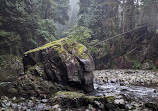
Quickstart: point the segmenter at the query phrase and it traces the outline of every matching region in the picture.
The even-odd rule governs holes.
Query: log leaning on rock
[[[65,38],[55,41],[54,41],[43,46],[29,51],[25,53],[24,54],[23,62],[24,66],[25,74],[31,73],[33,75],[37,75],[42,77],[47,80],[58,83],[58,84],[67,85],[73,88],[81,89],[85,91],[86,92],[91,92],[93,89],[93,74],[92,72],[95,68],[94,62],[92,57],[89,53],[87,49],[84,45],[77,43],[66,38]],[[32,69],[36,69],[32,71],[29,70]]]

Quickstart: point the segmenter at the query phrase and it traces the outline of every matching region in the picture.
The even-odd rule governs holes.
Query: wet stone
[[[59,102],[55,103],[51,102],[50,98],[40,97],[42,98],[30,97],[29,99],[15,97],[9,98],[5,96],[1,97],[0,102],[0,109],[2,109],[5,111],[15,111],[13,110],[22,111],[74,111],[105,111],[131,111],[150,111],[150,110],[154,111],[158,111],[158,105],[157,107],[158,99],[158,87],[149,86],[151,87],[137,85],[133,84],[130,84],[131,80],[129,79],[133,79],[134,74],[137,74],[138,77],[136,81],[132,81],[135,83],[137,80],[137,82],[142,81],[141,76],[143,73],[148,75],[149,71],[145,72],[146,71],[134,71],[130,70],[130,72],[125,72],[122,70],[112,70],[114,71],[109,70],[105,70],[103,71],[96,71],[94,72],[95,76],[94,84],[95,92],[90,96],[83,94],[75,92],[67,93],[69,92],[63,92],[57,94],[59,95],[56,95],[56,100],[61,100],[60,102],[66,101],[67,104],[69,102],[73,104],[69,104],[72,105],[76,104],[75,108],[69,107],[66,110],[62,105],[61,103],[59,106]],[[128,79],[127,76],[123,76],[123,74],[129,74],[130,76]],[[152,76],[153,72],[151,72],[151,78],[155,77],[156,76]],[[114,83],[109,82],[107,82],[112,80],[116,82],[112,82]],[[101,80],[106,78],[106,82]],[[150,78],[145,79],[149,81],[150,81]],[[125,85],[120,85],[120,83],[122,83]],[[102,76],[104,75],[108,77],[106,77]],[[155,79],[154,82],[157,78],[153,78]],[[158,73],[154,73],[155,75]],[[119,77],[119,80],[115,80],[118,79]]]
[[[116,104],[120,104],[125,105],[125,101],[122,99],[118,99],[114,100],[115,105]]]
[[[99,71],[94,71],[94,88],[99,92],[94,95],[99,95],[112,96],[116,95],[125,94],[128,98],[128,94],[130,98],[129,100],[133,100],[133,99],[146,102],[150,101],[154,101],[158,102],[158,92],[157,94],[158,87],[157,82],[158,84],[158,72],[152,71],[134,70],[103,70]],[[105,79],[109,81],[109,82],[105,83],[101,82],[104,80],[105,82]],[[111,82],[112,81],[116,80],[115,81],[117,82]]]

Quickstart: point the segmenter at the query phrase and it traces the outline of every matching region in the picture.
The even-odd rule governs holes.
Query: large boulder
[[[84,90],[86,92],[91,92],[93,89],[93,74],[92,72],[95,68],[92,56],[89,53],[87,49],[84,45],[77,43],[66,38],[51,42],[43,46],[29,51],[25,53],[25,55],[23,59],[25,74],[29,74],[42,77],[43,79],[58,83],[59,84],[70,86],[70,87]]]
[[[57,104],[63,108],[64,110],[69,109],[73,110],[74,111],[79,111],[77,110],[82,111],[80,110],[84,111],[88,111],[86,110],[91,111],[120,111],[129,110],[127,109],[129,108],[125,107],[125,104],[124,99],[116,99],[114,96],[86,96],[85,94],[76,92],[64,91],[60,91],[58,92],[53,95],[52,94],[51,102],[53,105]],[[123,100],[123,104],[119,102],[122,102]],[[120,97],[122,98],[122,96]]]

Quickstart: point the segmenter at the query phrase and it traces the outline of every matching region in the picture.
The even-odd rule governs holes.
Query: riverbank
[[[86,95],[82,93],[75,93],[75,97],[71,97],[74,93],[72,92],[64,92],[64,91],[56,94],[56,96],[52,96],[51,98],[46,98],[46,96],[43,96],[43,98],[31,97],[27,98],[19,97],[15,97],[9,98],[5,96],[2,96],[0,100],[0,109],[6,111],[4,110],[15,111],[13,110],[22,111],[33,111],[31,110],[38,111],[42,111],[44,110],[53,111],[51,110],[58,111],[104,111],[105,109],[109,111],[157,111],[158,109],[158,72],[154,71],[142,70],[98,70],[100,71],[95,71],[93,72],[94,76],[94,87],[95,91],[93,93]],[[75,104],[79,105],[79,107],[73,106],[72,106],[71,102],[73,102],[73,104],[75,100]],[[63,105],[64,102],[69,103],[71,103],[65,106],[63,106]],[[0,84],[0,85],[9,84],[4,82]]]
[[[158,71],[146,70],[139,70],[123,69],[125,70],[121,69],[118,69],[114,70],[97,70],[93,72],[94,74],[94,82],[101,84],[108,83],[117,83],[129,85],[140,85],[150,87],[150,86],[153,87],[153,86],[157,87],[158,85]]]
[[[94,87],[96,91],[95,94],[95,96],[112,96],[114,97],[120,102],[130,109],[131,107],[133,110],[142,111],[147,111],[150,109],[146,109],[146,104],[157,104],[158,102],[158,73],[157,71],[145,70],[134,70],[128,69],[122,70],[123,69],[118,69],[116,70],[100,70],[94,71]],[[157,111],[158,109],[155,108],[150,110]],[[124,97],[126,98],[120,98],[120,95]]]

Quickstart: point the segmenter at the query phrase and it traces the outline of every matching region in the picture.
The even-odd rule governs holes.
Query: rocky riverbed
[[[15,97],[9,98],[5,96],[2,96],[0,100],[0,110],[9,111],[62,111],[126,111],[158,111],[158,72],[153,71],[135,70],[101,70],[97,71],[94,71],[94,87],[95,91],[92,93],[88,95],[86,95],[82,93],[66,92],[61,92],[57,93],[51,97],[47,98],[45,97],[41,98],[33,97],[26,98],[20,97],[19,98]],[[0,84],[0,85],[4,85],[5,83],[4,82]]]
[[[99,92],[95,95],[103,95],[101,94],[108,95],[114,95],[121,94],[130,95],[134,99],[138,101],[150,102],[155,101],[153,102],[158,102],[158,72],[154,71],[136,70],[104,70],[100,71],[95,71],[94,74],[95,77],[94,84],[95,89]]]
[[[137,109],[138,111],[143,109],[138,109],[143,107],[143,105],[150,103],[158,103],[158,72],[154,71],[146,70],[97,70],[99,71],[94,71],[94,87],[96,91],[95,94],[95,96],[113,96],[117,98],[119,98],[117,101],[118,103],[118,101],[125,105],[125,106],[133,108]],[[133,102],[125,101],[125,99],[120,99],[119,97],[121,95],[122,95],[127,99],[128,99]],[[151,109],[157,111],[158,109],[154,108],[156,109]],[[145,109],[143,110],[147,110],[149,109]]]
[[[102,70],[94,71],[95,80],[93,81],[96,83],[102,84],[107,83],[117,83],[129,85],[143,85],[148,87],[152,86],[151,87],[155,86],[156,88],[158,85],[158,73],[157,71],[145,70],[128,70],[124,69],[126,70]]]

